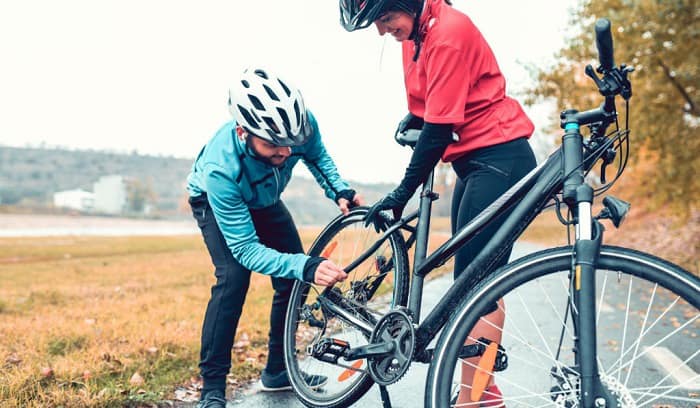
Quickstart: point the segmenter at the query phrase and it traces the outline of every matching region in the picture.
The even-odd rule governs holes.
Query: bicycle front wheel
[[[479,406],[472,398],[495,398],[491,388],[482,393],[483,386],[462,373],[478,365],[478,359],[463,359],[458,356],[465,341],[476,342],[469,334],[482,315],[501,297],[505,299],[506,321],[501,331],[509,367],[492,375],[506,407],[533,406],[579,407],[580,382],[575,357],[574,337],[580,336],[584,342],[586,334],[576,331],[571,316],[577,312],[570,301],[571,283],[572,247],[542,251],[523,258],[500,269],[472,290],[445,328],[438,343],[426,386],[426,407]],[[700,403],[700,388],[699,328],[700,280],[679,267],[653,256],[625,248],[602,246],[596,274],[596,318],[598,367],[602,383],[618,398],[621,407],[697,407]]]
[[[336,361],[323,361],[313,354],[313,348],[322,342],[333,340],[355,347],[368,344],[369,335],[324,308],[320,299],[325,288],[296,281],[291,295],[287,315],[284,344],[286,364],[293,388],[301,402],[310,407],[343,407],[348,406],[364,395],[373,384],[365,360],[347,361],[341,357]],[[364,261],[350,272],[346,281],[335,285],[334,292],[345,304],[351,306],[361,319],[372,322],[393,307],[403,306],[407,303],[409,277],[407,247],[401,232],[396,231]],[[346,216],[338,216],[321,232],[309,251],[310,255],[324,257],[343,267],[347,266],[376,243],[380,235],[373,226],[365,227],[363,219],[368,208],[355,208]]]

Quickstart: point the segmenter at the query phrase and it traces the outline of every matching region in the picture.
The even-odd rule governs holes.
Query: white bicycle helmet
[[[274,75],[265,70],[249,68],[244,71],[239,79],[229,90],[229,110],[236,122],[247,132],[278,146],[297,146],[307,142],[312,133],[311,127],[308,121],[302,95],[298,89]]]

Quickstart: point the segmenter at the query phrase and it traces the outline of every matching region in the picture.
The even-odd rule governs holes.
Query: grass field
[[[0,407],[19,407],[142,406],[173,399],[176,387],[196,383],[200,327],[210,288],[214,281],[209,258],[199,236],[173,236],[169,237],[130,237],[108,238],[80,237],[8,238],[0,239]],[[232,382],[241,382],[257,376],[264,363],[271,289],[269,278],[254,273],[239,329],[230,378]],[[524,240],[548,244],[565,244],[565,231],[552,216],[543,216],[525,233]],[[302,230],[302,238],[307,248],[318,230]],[[432,226],[437,230],[447,230],[449,225],[445,220],[436,220]],[[443,234],[430,243],[434,248],[447,236]]]

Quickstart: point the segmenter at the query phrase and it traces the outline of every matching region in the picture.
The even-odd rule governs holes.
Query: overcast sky
[[[319,121],[326,145],[345,179],[369,182],[399,182],[411,152],[393,143],[392,131],[406,112],[400,61],[400,46],[389,36],[381,38],[373,28],[347,34],[338,23],[338,5],[336,0],[208,0],[196,1],[168,0],[13,0],[0,2],[0,144],[16,146],[37,145],[105,149],[192,158],[222,123],[229,119],[226,103],[228,83],[246,66],[264,66],[277,72],[302,90],[307,104]],[[514,94],[530,81],[524,66],[552,63],[552,55],[562,44],[562,32],[568,21],[569,10],[578,0],[454,0],[455,7],[470,15],[490,43],[509,82],[509,92]],[[544,125],[542,109],[530,112],[538,126]]]

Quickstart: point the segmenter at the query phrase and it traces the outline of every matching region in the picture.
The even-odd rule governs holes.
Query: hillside
[[[130,154],[90,150],[75,150],[44,148],[20,148],[0,145],[0,206],[10,207],[25,212],[55,212],[51,205],[54,192],[79,188],[90,191],[94,182],[102,176],[116,174],[135,179],[151,193],[153,209],[152,215],[158,217],[177,218],[190,216],[186,200],[185,184],[193,159],[142,155],[135,152]],[[283,198],[299,224],[322,225],[337,214],[337,209],[333,203],[324,197],[322,192],[304,165],[298,165],[297,174],[284,193]],[[363,194],[371,204],[392,188],[391,184],[372,184],[356,183],[351,181],[352,187]]]

